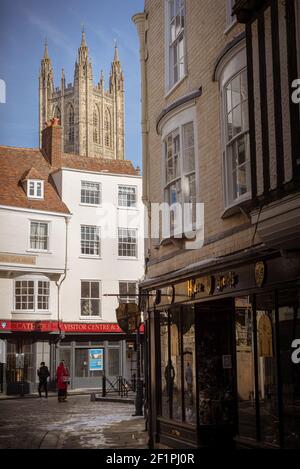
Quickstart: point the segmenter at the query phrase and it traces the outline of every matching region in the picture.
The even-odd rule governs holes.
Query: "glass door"
[[[232,352],[233,348],[233,331],[232,327],[233,309],[233,304],[231,299],[226,299],[203,304],[196,305],[196,337],[197,369],[198,391],[198,420],[200,432],[204,429],[223,426],[232,426],[236,420],[234,373],[235,366],[234,359]],[[212,445],[215,438],[212,438]]]

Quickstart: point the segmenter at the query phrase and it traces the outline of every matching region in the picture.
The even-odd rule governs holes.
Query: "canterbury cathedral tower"
[[[115,46],[114,57],[111,67],[109,82],[109,89],[105,91],[103,71],[101,71],[100,80],[96,86],[93,82],[93,73],[86,43],[85,31],[82,31],[82,38],[75,67],[74,78],[74,83],[66,85],[64,71],[62,69],[61,86],[55,89],[52,63],[49,56],[47,42],[45,46],[44,56],[41,61],[41,67],[39,79],[39,120],[40,142],[41,147],[41,133],[47,121],[53,117],[58,117],[63,128],[63,151],[83,156],[120,159],[124,159],[124,78],[119,59],[117,46]]]

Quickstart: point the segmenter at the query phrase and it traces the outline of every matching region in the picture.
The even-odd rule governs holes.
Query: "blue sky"
[[[125,77],[126,158],[141,166],[140,99],[139,45],[136,29],[131,20],[132,15],[143,10],[143,0],[5,0],[1,0],[0,13],[0,78],[6,82],[6,104],[0,104],[0,145],[7,145],[23,147],[38,147],[38,78],[40,63],[44,47],[44,38],[48,37],[49,53],[54,67],[55,87],[60,85],[61,68],[65,69],[66,83],[73,82],[74,68],[77,52],[81,39],[82,24],[84,24],[90,56],[92,60],[95,84],[99,79],[100,69],[104,69],[106,88],[108,84],[109,72],[114,50],[114,40],[117,40],[120,58]]]

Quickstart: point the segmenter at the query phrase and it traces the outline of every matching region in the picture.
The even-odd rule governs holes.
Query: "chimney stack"
[[[59,119],[55,117],[46,123],[46,126],[42,132],[42,151],[44,155],[50,163],[52,167],[57,168],[61,166],[62,156],[62,128]]]

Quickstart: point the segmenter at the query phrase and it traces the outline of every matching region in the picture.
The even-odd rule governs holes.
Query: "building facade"
[[[124,77],[119,58],[118,50],[116,45],[109,80],[109,88],[105,90],[104,76],[101,70],[99,82],[95,85],[93,81],[93,72],[86,40],[85,33],[83,30],[81,44],[78,50],[78,56],[75,64],[74,79],[73,83],[66,84],[64,69],[62,73],[60,87],[54,87],[54,74],[51,60],[49,56],[47,42],[45,46],[44,56],[41,61],[39,80],[39,120],[40,146],[42,138],[42,131],[46,123],[53,117],[59,118],[63,129],[62,142],[64,152],[78,154],[82,156],[118,159],[124,159]]]
[[[0,147],[1,169],[1,236],[0,240],[1,252],[0,262],[1,268],[0,288],[1,294],[0,330],[1,338],[1,378],[2,390],[8,393],[31,392],[37,389],[37,369],[42,360],[50,367],[51,379],[55,385],[55,375],[58,362],[63,359],[69,369],[72,388],[101,388],[103,374],[113,383],[120,376],[131,382],[136,376],[135,334],[125,334],[118,325],[115,311],[119,302],[136,302],[137,283],[143,274],[143,208],[141,204],[141,177],[130,161],[105,158],[89,158],[62,152],[62,128],[58,118],[53,118],[42,132],[42,149]]]
[[[300,337],[299,298],[300,263],[299,252],[299,105],[292,100],[292,84],[299,75],[299,4],[298,0],[242,2],[225,1],[145,0],[145,10],[132,18],[139,34],[142,92],[143,180],[143,201],[148,210],[149,237],[146,241],[146,278],[139,287],[147,302],[145,320],[148,363],[147,386],[148,425],[151,445],[181,448],[212,447],[299,447],[299,427],[300,365],[297,356],[297,341]],[[154,204],[190,204],[193,227],[187,233],[182,224],[175,226],[171,217],[167,219],[170,231],[151,232]],[[204,209],[204,217],[197,225],[197,203]]]

